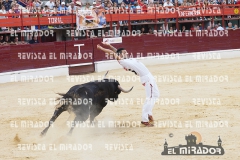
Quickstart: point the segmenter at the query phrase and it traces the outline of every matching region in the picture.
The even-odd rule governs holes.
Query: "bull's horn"
[[[103,78],[104,79],[105,79],[109,71],[107,71]]]
[[[118,89],[122,91],[124,93],[129,93],[133,88],[132,86],[131,89],[127,90],[125,90],[119,85],[118,85]]]

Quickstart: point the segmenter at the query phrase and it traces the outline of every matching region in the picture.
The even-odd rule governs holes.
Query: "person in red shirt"
[[[146,4],[144,4],[141,0],[137,0],[139,5],[141,8],[143,12],[147,12],[147,8]]]

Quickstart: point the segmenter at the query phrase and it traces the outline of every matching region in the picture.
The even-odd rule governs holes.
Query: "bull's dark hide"
[[[122,92],[120,91],[126,92],[122,89],[118,87],[120,86],[119,82],[113,79],[104,79],[100,81],[89,82],[84,84],[72,86],[66,94],[59,94],[63,96],[60,99],[60,104],[56,109],[51,119],[50,118],[49,126],[42,131],[41,134],[42,136],[45,135],[50,126],[50,124],[54,122],[59,115],[64,111],[74,112],[76,116],[74,120],[74,121],[78,121],[82,122],[86,121],[89,117],[90,115],[90,123],[92,123],[93,122],[95,117],[98,116],[106,105],[108,100],[114,101],[118,99],[118,95]],[[69,132],[69,134],[71,134],[74,127],[74,125]],[[131,89],[127,92],[130,92],[132,88]]]

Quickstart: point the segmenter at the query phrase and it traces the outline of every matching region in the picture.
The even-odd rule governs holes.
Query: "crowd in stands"
[[[128,10],[130,9],[136,12],[136,10],[141,9],[146,12],[148,7],[161,7],[182,6],[186,7],[191,6],[193,7],[198,6],[218,5],[225,4],[240,4],[240,0],[95,0],[90,3],[89,2],[83,3],[79,0],[72,0],[68,1],[62,0],[50,0],[46,2],[39,0],[0,0],[0,19],[7,18],[19,18],[18,14],[22,12],[40,13],[40,16],[61,16],[70,14],[79,10],[90,10],[100,8],[107,10],[124,9]],[[225,28],[221,27],[220,23],[210,26],[205,26],[205,28],[202,28],[201,23],[197,25],[192,23],[192,27],[187,29],[193,31],[200,30],[213,30],[234,29],[238,29],[237,24],[232,24],[230,21]],[[0,35],[0,45],[19,44],[34,43],[38,43],[37,39],[33,37],[33,38],[30,42],[19,41],[17,36],[10,40],[9,35]],[[168,33],[172,33],[176,31],[175,25],[165,28],[163,24],[156,30],[164,30]],[[141,30],[141,34],[154,34],[154,27],[148,27],[147,29],[143,27]],[[119,21],[120,26],[128,26],[128,21]],[[0,31],[5,31],[10,29],[6,27],[0,27]],[[186,29],[184,25],[179,28],[183,33]],[[134,21],[134,23],[151,22],[150,20],[146,21]],[[40,26],[43,27],[48,27],[44,29],[52,29],[52,26]],[[7,14],[10,13],[14,13],[17,15],[8,15],[4,16],[3,14]],[[182,18],[185,20],[189,20],[190,18]],[[20,30],[20,28],[13,28],[16,30]],[[191,18],[193,20],[195,20],[199,18]],[[58,26],[62,28],[62,25],[58,25]],[[171,20],[175,20],[174,18],[167,21]],[[229,15],[228,18],[232,18]],[[202,20],[200,16],[200,20]]]
[[[101,7],[107,10],[117,8],[115,7],[126,9],[137,9],[149,7],[158,7],[179,6],[194,6],[201,5],[205,6],[213,4],[215,5],[226,4],[240,4],[240,0],[99,0],[95,0],[91,3],[88,2],[84,4],[81,3],[80,0],[71,0],[73,1],[68,3],[64,1],[66,0],[50,0],[46,2],[44,2],[40,0],[17,0],[10,0],[0,0],[0,13],[20,13],[21,9],[20,5],[17,3],[20,2],[25,5],[26,9],[30,12],[49,12],[62,11],[62,10],[66,11],[70,11],[78,9],[92,9],[96,7]]]
[[[0,46],[15,45],[28,44],[32,44],[39,43],[37,37],[35,36],[32,37],[32,40],[28,41],[19,41],[19,40],[18,36],[12,37],[11,37],[8,35],[0,35]]]

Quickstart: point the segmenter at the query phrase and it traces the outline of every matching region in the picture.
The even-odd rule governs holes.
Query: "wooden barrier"
[[[102,38],[95,38],[93,39],[88,39],[75,41],[57,42],[52,42],[35,44],[0,46],[0,73],[28,69],[33,69],[65,65],[69,65],[69,74],[81,74],[89,72],[94,72],[94,62],[114,59],[109,57],[104,53],[96,49],[96,46],[102,42]],[[239,42],[240,30],[227,30],[225,35],[216,37],[206,36],[198,36],[194,31],[191,36],[184,34],[181,36],[165,37],[161,37],[153,35],[144,35],[138,36],[122,37],[122,44],[112,44],[117,48],[124,47],[132,58],[145,57],[152,54],[152,56],[156,55],[169,54],[198,52],[233,49],[239,49],[240,47]],[[80,46],[80,59],[79,56],[79,45],[83,44],[85,46]],[[43,53],[45,54],[45,58],[43,58]]]

